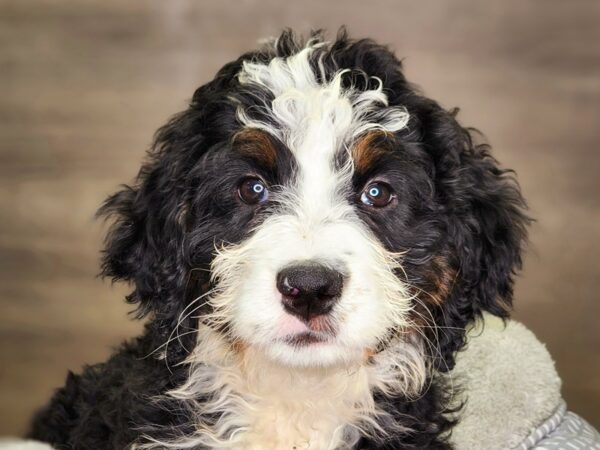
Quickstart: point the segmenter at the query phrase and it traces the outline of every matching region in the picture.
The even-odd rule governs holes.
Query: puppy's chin
[[[362,352],[358,349],[349,349],[339,337],[340,325],[332,316],[326,315],[315,316],[306,322],[286,313],[279,321],[274,338],[260,345],[261,349],[266,356],[275,363],[294,368],[314,368],[353,364],[360,360]]]
[[[363,358],[365,352],[361,349],[353,349],[347,348],[336,342],[335,338],[321,339],[318,335],[306,334],[299,334],[288,338],[285,340],[279,340],[263,348],[267,357],[275,362],[289,367],[298,368],[313,368],[328,367],[354,364],[359,363]]]

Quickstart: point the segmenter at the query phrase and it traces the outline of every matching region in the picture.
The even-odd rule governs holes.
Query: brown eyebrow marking
[[[277,157],[277,150],[271,137],[266,132],[253,128],[246,128],[235,134],[233,138],[233,142],[235,146],[241,154],[255,159],[271,168],[275,168]]]
[[[356,171],[361,172],[366,172],[379,158],[390,150],[388,138],[389,134],[384,131],[377,130],[367,132],[365,135],[361,136],[355,145],[352,150],[352,158],[353,158]]]

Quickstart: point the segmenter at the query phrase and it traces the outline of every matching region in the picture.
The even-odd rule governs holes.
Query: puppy
[[[455,119],[456,111],[445,110],[406,81],[399,61],[388,49],[369,40],[350,40],[343,30],[333,42],[314,32],[306,41],[286,30],[278,39],[225,65],[213,80],[196,90],[189,106],[158,131],[151,151],[135,182],[109,197],[98,213],[113,220],[103,255],[103,276],[130,283],[133,290],[127,298],[147,320],[144,335],[125,344],[106,362],[69,375],[66,384],[34,419],[30,437],[51,443],[58,449],[311,449],[448,449],[447,436],[461,414],[442,375],[453,367],[455,354],[464,344],[465,326],[484,311],[506,318],[511,307],[514,272],[519,269],[528,220],[517,184]]]

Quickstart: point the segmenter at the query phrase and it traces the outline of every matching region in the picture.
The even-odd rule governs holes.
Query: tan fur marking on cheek
[[[356,170],[360,173],[368,171],[370,167],[374,164],[376,160],[382,156],[386,151],[384,142],[388,134],[382,131],[370,131],[360,138],[352,150],[352,156]]]
[[[239,132],[234,136],[233,141],[234,145],[242,155],[256,159],[269,167],[275,167],[277,158],[277,151],[271,138],[266,132],[251,128],[247,128]]]
[[[437,268],[437,283],[436,281],[437,290],[436,295],[438,303],[443,303],[451,292],[456,278],[456,273],[449,265],[447,261],[444,257],[439,256],[434,258],[435,264]]]
[[[412,316],[412,320],[416,329],[425,326],[429,326],[433,324],[429,323],[432,319],[428,304],[439,308],[443,304],[451,293],[457,278],[458,274],[449,264],[446,257],[439,255],[432,258],[429,271],[426,275],[427,281],[427,285],[420,289],[417,293],[418,300],[416,303]]]
[[[429,275],[430,285],[428,289],[422,292],[421,299],[427,303],[432,303],[436,305],[441,305],[450,294],[455,282],[457,274],[454,269],[450,267],[446,258],[442,256],[435,256],[432,261],[430,273]]]

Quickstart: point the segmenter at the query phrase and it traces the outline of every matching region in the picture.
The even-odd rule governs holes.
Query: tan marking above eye
[[[233,143],[235,147],[241,154],[255,159],[268,167],[275,167],[277,158],[277,150],[269,134],[261,130],[253,128],[245,128],[234,135],[233,139]]]
[[[352,150],[352,158],[353,158],[356,171],[361,172],[366,172],[375,162],[378,159],[389,150],[388,132],[379,130],[370,131],[358,138],[358,139]]]

